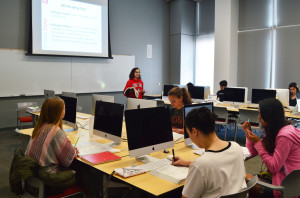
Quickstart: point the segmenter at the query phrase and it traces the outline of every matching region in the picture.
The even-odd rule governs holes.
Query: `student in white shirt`
[[[242,150],[240,146],[237,143],[220,140],[215,133],[215,125],[216,115],[210,112],[209,108],[204,107],[191,111],[187,116],[185,120],[185,125],[190,138],[199,147],[205,149],[205,153],[194,161],[187,161],[176,155],[174,165],[189,167],[189,172],[185,182],[184,188],[182,193],[182,197],[198,197],[210,197],[214,198],[224,195],[236,193],[240,191],[244,188],[246,188],[245,177],[245,169]]]

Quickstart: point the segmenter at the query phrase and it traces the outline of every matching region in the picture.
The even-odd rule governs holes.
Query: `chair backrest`
[[[218,119],[223,119],[228,120],[228,111],[226,107],[214,107],[214,112],[218,117]]]
[[[237,193],[223,196],[220,198],[246,198],[248,193],[250,190],[250,189],[254,187],[258,180],[258,177],[256,176],[255,175],[252,179],[247,182],[247,188]]]
[[[299,186],[300,182],[300,169],[296,169],[289,173],[283,180],[281,184],[285,189],[284,192],[284,197],[292,197],[296,196],[300,194],[300,190]]]
[[[18,113],[26,113],[27,107],[29,107],[38,106],[37,102],[23,102],[21,103],[17,103],[17,109]]]
[[[239,109],[239,122],[241,123],[245,121],[246,121],[250,120],[248,121],[254,123],[259,123],[258,115],[259,115],[258,111],[254,110]]]

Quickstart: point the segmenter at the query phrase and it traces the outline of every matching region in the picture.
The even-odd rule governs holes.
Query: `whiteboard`
[[[113,55],[113,59],[82,58],[72,57],[59,57],[37,56],[26,56],[24,51],[16,50],[0,50],[0,97],[27,95],[43,95],[43,90],[45,89],[54,90],[56,94],[60,94],[63,91],[70,91],[78,93],[101,92],[105,92],[122,91],[129,77],[128,76],[130,71],[135,65],[135,56]]]

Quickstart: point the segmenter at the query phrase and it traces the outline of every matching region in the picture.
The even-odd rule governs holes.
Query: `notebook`
[[[119,160],[122,158],[108,151],[105,152],[95,154],[87,155],[81,157],[83,160],[93,165],[109,162]]]
[[[187,177],[189,168],[187,167],[177,166],[169,165],[165,165],[167,166],[163,166],[160,168],[150,171],[150,174],[161,178],[176,184],[182,183],[186,178]]]

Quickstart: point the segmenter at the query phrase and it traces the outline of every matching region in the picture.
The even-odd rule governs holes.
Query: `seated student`
[[[296,92],[299,92],[299,87],[298,89],[297,83],[293,82],[289,84],[290,95],[289,100],[289,106],[295,106],[297,105]]]
[[[170,111],[171,116],[172,128],[173,132],[179,133],[182,134],[184,133],[183,126],[183,106],[187,104],[192,104],[191,97],[189,93],[186,88],[173,87],[168,93],[168,97],[173,108]]]
[[[245,122],[242,126],[246,136],[246,145],[249,151],[252,156],[259,155],[271,174],[272,174],[272,184],[278,186],[280,185],[285,176],[295,169],[300,169],[300,130],[295,128],[285,119],[284,110],[282,105],[280,101],[276,99],[265,99],[259,103],[259,119],[261,124],[265,131],[265,136],[261,139],[251,131],[251,126],[249,122]],[[275,197],[280,197],[280,191],[273,191]]]
[[[191,139],[199,148],[205,148],[205,153],[194,161],[188,161],[181,158],[182,157],[175,156],[175,162],[173,159],[173,165],[184,166],[189,167],[189,171],[182,193],[182,197],[219,197],[223,195],[236,193],[247,187],[245,181],[245,169],[243,155],[241,147],[237,143],[220,140],[217,136],[215,130],[215,125],[216,115],[213,113],[206,107],[192,110],[187,116],[185,120],[186,129]]]
[[[223,80],[219,82],[220,88],[220,89],[217,93],[217,97],[219,100],[219,101],[223,102],[224,100],[224,90],[227,86],[227,84],[228,84],[226,80]]]
[[[62,126],[62,120],[65,114],[65,108],[64,101],[59,98],[49,98],[45,100],[42,106],[40,116],[36,125],[33,131],[32,136],[27,147],[25,154],[28,155],[37,161],[44,168],[43,170],[47,173],[53,174],[57,173],[70,166],[73,160],[78,154],[77,148],[73,147],[71,143],[64,133]]]

